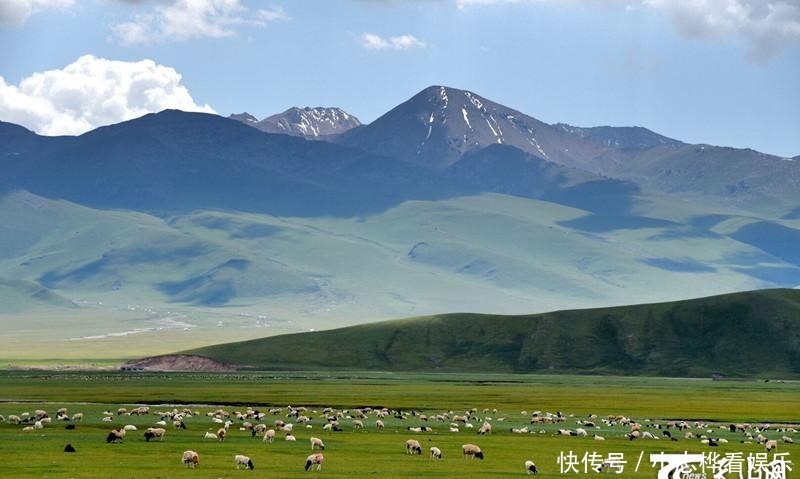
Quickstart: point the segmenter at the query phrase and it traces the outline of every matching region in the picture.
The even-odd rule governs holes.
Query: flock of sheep
[[[384,429],[388,417],[408,423],[413,422],[419,425],[405,427],[409,433],[429,433],[440,427],[454,433],[471,428],[478,435],[490,435],[507,417],[495,417],[497,410],[484,409],[480,414],[475,407],[461,414],[450,411],[429,415],[414,411],[391,410],[387,408],[324,409],[320,411],[305,407],[288,406],[261,411],[255,408],[229,412],[224,409],[217,409],[204,414],[213,427],[204,432],[202,440],[225,441],[233,428],[269,444],[281,435],[284,441],[296,441],[295,428],[312,429],[312,418],[321,419],[323,432],[342,431],[345,426],[357,430],[365,428],[365,421],[372,420],[377,431]],[[768,453],[778,448],[778,439],[771,439],[766,435],[780,436],[780,441],[790,445],[797,431],[792,425],[750,424],[711,424],[700,421],[655,421],[647,419],[639,421],[620,415],[611,415],[600,418],[594,414],[581,418],[560,413],[520,411],[520,417],[509,419],[508,423],[522,419],[530,424],[521,428],[511,427],[502,429],[513,434],[546,434],[544,426],[557,427],[554,432],[558,436],[590,437],[590,430],[594,440],[606,440],[597,431],[614,431],[614,427],[627,432],[619,436],[631,440],[695,440],[706,446],[713,447],[729,442],[720,433],[738,435],[741,443],[761,443]],[[164,440],[169,425],[178,429],[187,429],[186,422],[198,422],[202,414],[189,408],[153,412],[147,405],[129,409],[122,407],[115,412],[105,411],[101,421],[108,423],[118,422],[126,416],[156,416],[160,419],[143,431],[144,441]],[[40,430],[54,421],[66,421],[68,429],[73,429],[85,418],[83,413],[68,415],[66,408],[59,408],[53,420],[45,410],[37,409],[33,414],[26,412],[19,415],[0,416],[0,422],[23,426],[23,431]],[[325,443],[321,438],[311,436],[309,442],[312,454],[306,457],[304,469],[320,471],[324,462]],[[112,428],[106,437],[108,443],[123,442],[128,432],[139,431],[134,423]],[[461,446],[461,457],[483,460],[486,456],[478,444],[468,443]],[[195,469],[200,463],[200,456],[196,451],[188,450],[182,454],[182,464]],[[253,470],[255,466],[251,458],[243,454],[236,454],[233,463],[235,467]],[[408,439],[405,443],[406,455],[422,455],[423,447],[417,439]],[[428,449],[429,459],[442,460],[445,456],[440,448],[432,445]],[[523,462],[525,474],[538,474],[538,469],[534,461],[528,459]],[[75,452],[69,443],[64,452]]]

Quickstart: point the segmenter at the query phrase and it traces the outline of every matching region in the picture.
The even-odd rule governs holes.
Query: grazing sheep
[[[218,439],[220,442],[224,442],[227,433],[227,429],[223,428],[219,428],[216,434]]]
[[[269,429],[264,433],[263,440],[266,443],[271,443],[273,442],[275,438],[275,434],[276,434],[274,429]]]
[[[23,432],[28,432],[35,431],[34,427],[32,426],[27,426],[22,429]]]
[[[575,435],[581,437],[586,437],[588,434],[586,430],[582,428],[577,428],[575,431]]]
[[[257,424],[252,428],[251,433],[252,437],[255,437],[256,435],[263,436],[266,430],[267,430],[267,426],[264,424]]]
[[[781,438],[784,443],[791,444],[793,443],[793,439],[790,437],[785,435]]]
[[[196,468],[199,463],[199,456],[197,452],[190,450],[188,450],[183,452],[182,461],[187,467],[193,468],[192,469]]]
[[[70,444],[69,443],[65,446],[64,451],[66,453],[75,453],[76,451],[74,447]]]
[[[248,456],[240,455],[236,455],[234,459],[234,463],[237,470],[242,466],[244,466],[246,470],[254,470],[254,465],[252,461]]]
[[[363,421],[359,420],[354,420],[353,423],[353,428],[356,429],[363,429],[364,426]]]
[[[413,439],[406,440],[406,453],[413,455],[421,455],[422,451],[422,447],[418,441]]]
[[[652,433],[651,433],[648,431],[643,431],[645,432],[641,433],[641,438],[644,439],[655,439],[655,438]]]
[[[603,441],[606,439],[604,437],[597,434],[593,434],[594,440]]]
[[[777,450],[777,446],[778,446],[777,440],[767,440],[765,444],[765,448],[767,452],[769,452]]]
[[[109,416],[107,416],[102,418],[102,422],[106,422],[109,423],[113,422],[113,418]]]
[[[440,459],[440,461],[443,457],[442,452],[438,447],[433,446],[431,447],[430,448],[430,458],[433,459]]]
[[[296,438],[295,436],[291,434],[287,434],[285,437],[285,441],[294,442],[296,442]]]
[[[9,415],[8,420],[9,423],[12,424],[17,425],[21,423],[22,421],[20,417],[16,415]]]
[[[460,432],[459,428],[457,427],[450,427],[449,430],[451,432],[456,433]]]
[[[626,435],[627,438],[632,441],[639,438],[640,436],[640,432],[637,428],[637,430],[633,430],[627,434]]]
[[[125,436],[125,430],[118,428],[109,432],[106,439],[106,443],[115,443],[122,442]]]
[[[43,425],[42,421],[36,421],[34,424],[33,428],[39,430],[44,428],[44,423]]]
[[[484,455],[480,447],[474,444],[466,444],[462,446],[462,456],[465,458],[469,457],[472,458],[477,458],[483,461]]]
[[[324,451],[325,447],[324,442],[320,439],[315,437],[311,437],[310,440],[311,450],[315,450],[313,449],[318,448]]]
[[[538,474],[538,470],[534,462],[530,460],[526,460],[524,464],[525,466],[526,473],[529,475],[534,475]]]
[[[324,457],[322,453],[317,453],[308,456],[306,460],[305,467],[306,472],[310,471],[315,464],[316,466],[316,471],[320,471],[322,467],[324,461]]]
[[[488,422],[484,422],[478,430],[478,434],[483,435],[487,434],[491,434],[492,429],[492,425]]]
[[[206,432],[204,435],[203,439],[205,440],[206,439],[218,440],[218,436],[215,434],[211,432]]]
[[[74,430],[76,429],[76,425],[74,424],[68,424],[65,426],[65,430]]]
[[[138,428],[134,425],[130,424],[123,426],[123,430],[128,431],[136,431],[137,429]]]
[[[71,418],[73,422],[79,422],[83,420],[84,414],[82,413],[74,413]]]
[[[149,428],[145,431],[144,435],[146,442],[150,442],[151,439],[157,439],[162,442],[165,435],[166,430],[162,428]]]
[[[379,431],[380,430],[384,429],[385,425],[383,421],[379,419],[377,419],[376,422],[376,427]]]

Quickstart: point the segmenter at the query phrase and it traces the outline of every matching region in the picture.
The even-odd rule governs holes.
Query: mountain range
[[[349,114],[340,108],[310,107],[299,108],[293,107],[279,114],[270,116],[260,121],[248,113],[232,114],[228,118],[240,121],[268,133],[285,134],[313,139],[322,138],[343,133],[351,129],[361,126],[361,122],[356,117]]]
[[[798,287],[800,276],[800,162],[744,149],[687,144],[639,127],[581,127],[547,123],[464,90],[436,85],[425,89],[366,126],[339,108],[296,108],[260,121],[248,114],[222,116],[167,110],[72,137],[46,137],[0,121],[0,297],[6,306],[1,313],[14,334],[47,344],[68,329],[72,338],[100,337],[110,351],[118,345],[115,334],[138,330],[134,338],[146,338],[154,331],[190,345],[206,344],[213,338],[243,339],[266,334],[345,325],[395,317],[458,311],[513,314],[669,300],[770,287]],[[57,317],[45,332],[29,329],[31,314]],[[106,318],[83,328],[71,319],[88,312]]]

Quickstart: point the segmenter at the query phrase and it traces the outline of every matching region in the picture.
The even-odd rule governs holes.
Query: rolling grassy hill
[[[732,376],[800,376],[800,290],[776,289],[724,295],[685,301],[596,309],[562,311],[537,315],[507,316],[470,314],[451,314],[383,322],[325,331],[286,335],[196,349],[189,352],[223,362],[261,369],[359,369],[437,371],[509,372],[569,372],[677,376],[704,376],[716,372]]]

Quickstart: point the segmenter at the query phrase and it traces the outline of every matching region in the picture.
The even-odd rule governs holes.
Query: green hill
[[[457,313],[375,323],[325,331],[285,335],[196,349],[188,352],[228,363],[259,369],[362,369],[430,371],[533,372],[569,372],[673,376],[705,376],[717,372],[729,376],[800,376],[800,290],[775,289],[716,296],[693,300],[597,309],[575,310],[532,315],[506,316]]]

